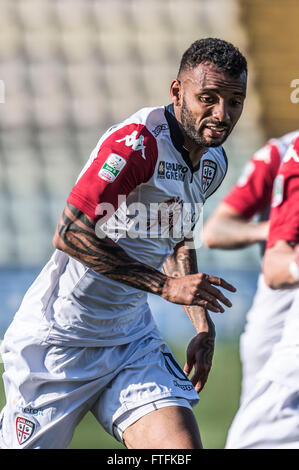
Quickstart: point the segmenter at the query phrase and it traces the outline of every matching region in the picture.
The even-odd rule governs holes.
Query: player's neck
[[[207,151],[207,147],[197,145],[193,142],[192,142],[187,138],[185,138],[184,148],[189,152],[189,157],[192,163],[193,167],[196,167],[199,163],[203,154]]]
[[[199,164],[201,159],[203,155],[206,151],[208,149],[204,148],[197,148],[199,147],[195,148],[189,152],[189,156],[192,163],[193,167],[195,167]]]

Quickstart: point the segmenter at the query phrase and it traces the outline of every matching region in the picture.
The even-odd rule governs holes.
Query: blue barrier
[[[233,308],[227,308],[224,314],[211,313],[211,316],[216,326],[217,335],[217,339],[232,339],[237,337],[243,329],[246,314],[251,304],[255,292],[258,273],[255,269],[246,271],[238,269],[229,270],[225,269],[217,270],[213,269],[213,274],[221,276],[237,288],[237,294],[225,293],[229,297],[233,304]],[[41,268],[22,268],[0,268],[0,338],[2,338],[21,302],[24,294],[39,272]],[[165,301],[154,295],[149,295],[149,301],[153,314],[160,329],[166,339],[170,341],[185,342],[194,335],[194,330],[187,316],[179,305],[175,305]]]

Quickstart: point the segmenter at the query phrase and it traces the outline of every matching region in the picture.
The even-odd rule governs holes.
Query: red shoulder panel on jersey
[[[267,249],[275,245],[277,241],[282,240],[286,241],[299,242],[299,138],[297,138],[294,143],[290,146],[285,155],[274,184],[274,188],[272,201],[272,207],[270,217],[270,230],[267,245]]]
[[[70,194],[67,201],[76,207],[91,218],[95,220],[99,218],[99,204],[104,202],[112,204],[116,210],[118,206],[118,196],[123,195],[127,197],[138,185],[149,180],[153,174],[158,156],[158,151],[155,137],[151,134],[145,126],[140,124],[129,124],[118,129],[110,135],[103,141],[96,157],[77,182]]]
[[[273,183],[281,162],[281,157],[277,146],[269,143],[256,152],[248,162],[244,169],[243,173],[240,177],[237,183],[222,201],[231,206],[244,218],[249,219],[264,209],[270,204],[272,191]]]

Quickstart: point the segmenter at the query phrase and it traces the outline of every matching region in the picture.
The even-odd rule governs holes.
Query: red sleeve
[[[267,244],[267,249],[275,245],[277,241],[281,240],[299,243],[299,138],[297,138],[293,145],[290,146],[284,158],[275,181],[273,191],[272,206],[270,216],[270,229]]]
[[[72,190],[67,201],[76,207],[88,216],[96,220],[99,218],[99,204],[104,203],[111,203],[116,211],[118,204],[118,196],[122,195],[126,196],[140,184],[149,180],[153,174],[158,155],[156,140],[146,127],[140,124],[131,124],[123,127],[110,134],[102,143],[96,157],[91,164],[81,176]]]
[[[245,167],[237,183],[224,199],[223,202],[233,207],[244,218],[249,219],[264,209],[270,204],[273,184],[277,172],[281,162],[281,157],[278,149],[276,145],[269,143],[254,154]]]

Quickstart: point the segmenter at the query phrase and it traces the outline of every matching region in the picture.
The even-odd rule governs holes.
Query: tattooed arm
[[[223,309],[218,301],[230,306],[230,302],[211,284],[218,284],[231,291],[236,289],[220,278],[199,273],[192,276],[184,276],[179,279],[167,275],[130,257],[120,246],[107,237],[103,238],[97,236],[95,230],[95,222],[68,202],[58,223],[53,240],[54,246],[97,272],[114,280],[157,295],[173,303],[202,306],[213,311],[222,311]]]
[[[182,242],[177,245],[173,254],[163,263],[163,271],[167,276],[179,279],[186,276],[198,273],[196,250],[192,248],[193,242],[188,239],[188,243]],[[182,305],[197,332],[203,330],[207,325],[206,312],[204,308],[198,308],[198,306],[187,305],[186,303]],[[212,293],[205,293],[205,297],[207,300],[212,302],[212,295],[216,295],[226,306],[230,307],[231,303],[223,295],[220,290],[213,287]],[[219,311],[223,314],[224,310],[222,305]],[[202,275],[210,278],[212,276]]]
[[[123,249],[109,238],[100,238],[96,235],[95,228],[95,222],[71,204],[67,204],[57,226],[53,241],[54,247],[63,251],[84,264],[98,273],[102,274],[116,281],[131,285],[137,288],[161,295],[166,281],[166,276],[151,268],[129,257]]]
[[[194,374],[190,380],[198,393],[202,390],[207,380],[212,364],[212,360],[214,352],[215,338],[215,327],[208,313],[205,308],[197,306],[192,306],[182,305],[193,325],[197,333],[191,340],[187,348],[187,358],[183,370],[188,377],[194,367]],[[190,240],[187,247],[183,242],[177,245],[173,255],[167,259],[163,266],[164,273],[170,276],[179,277],[189,274],[198,273],[196,251],[190,247]]]

